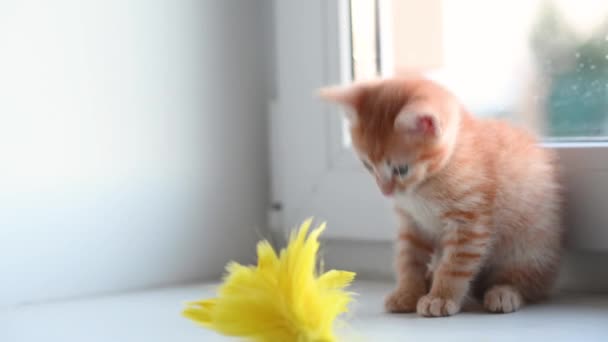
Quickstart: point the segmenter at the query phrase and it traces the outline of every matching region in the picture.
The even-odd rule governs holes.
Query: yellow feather
[[[218,292],[218,298],[188,303],[182,315],[205,327],[225,335],[244,338],[258,342],[332,342],[336,340],[333,330],[335,321],[339,315],[348,311],[348,305],[352,299],[351,293],[343,291],[354,279],[356,273],[334,270],[318,275],[316,270],[319,245],[319,237],[325,228],[323,224],[309,232],[313,219],[307,219],[298,230],[291,233],[288,245],[277,255],[268,241],[259,242],[257,248],[258,262],[257,266],[244,266],[233,262],[227,265],[227,274]]]

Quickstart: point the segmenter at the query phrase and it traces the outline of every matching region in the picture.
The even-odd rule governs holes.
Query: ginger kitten
[[[347,106],[353,146],[365,166],[374,177],[382,193],[393,198],[400,223],[396,257],[397,287],[387,298],[385,305],[389,312],[416,312],[424,316],[448,316],[458,312],[466,296],[470,293],[483,300],[484,307],[490,312],[513,312],[524,304],[547,297],[557,275],[561,251],[562,231],[559,215],[561,202],[553,154],[537,145],[535,138],[523,130],[500,121],[474,118],[449,91],[432,81],[422,78],[413,78],[389,79],[321,89],[322,98]]]

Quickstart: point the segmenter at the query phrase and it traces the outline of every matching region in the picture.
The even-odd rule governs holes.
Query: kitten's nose
[[[392,195],[394,191],[394,187],[389,187],[381,186],[381,190],[383,195],[387,196],[391,196]]]
[[[392,181],[384,181],[376,177],[376,180],[379,187],[383,195],[388,196],[392,195],[394,191],[394,182]]]

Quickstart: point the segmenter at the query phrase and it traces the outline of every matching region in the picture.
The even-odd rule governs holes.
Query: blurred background
[[[271,78],[268,47],[271,37],[272,12],[269,1],[63,0],[4,0],[0,4],[0,209],[0,306],[28,302],[218,278],[227,259],[251,260],[254,245],[264,226],[268,199],[267,107]]]
[[[505,118],[535,131],[551,142],[603,142],[608,131],[608,1],[569,1],[407,0],[295,1],[251,0],[0,0],[0,307],[219,279],[226,261],[252,262],[256,240],[263,237],[279,238],[303,218],[314,214],[330,220],[327,255],[331,262],[373,274],[390,274],[391,212],[349,150],[349,140],[339,116],[312,96],[315,89],[328,83],[344,83],[376,76],[394,76],[411,69],[421,70],[452,89],[477,116]],[[608,233],[594,228],[608,225],[603,196],[608,189],[604,171],[577,178],[570,220],[580,229],[571,239],[585,251],[573,255],[570,280],[591,279],[596,272],[588,261],[608,248]],[[605,149],[581,159],[579,154],[565,155],[568,164],[589,163],[590,169],[605,170]],[[606,290],[607,276],[591,285]]]
[[[453,1],[354,1],[351,5],[354,79],[395,74],[412,69],[425,70],[432,77],[451,87],[478,116],[500,117],[524,125],[551,140],[591,140],[604,137],[608,130],[608,2],[599,0],[576,1],[568,0],[542,0],[506,2],[477,0]]]

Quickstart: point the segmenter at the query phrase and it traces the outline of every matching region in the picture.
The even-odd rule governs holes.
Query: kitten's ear
[[[420,135],[425,137],[436,138],[440,136],[441,130],[438,118],[435,114],[424,112],[413,112],[406,109],[397,115],[394,123],[396,131],[401,132]]]
[[[357,117],[357,108],[364,90],[363,86],[357,85],[346,85],[342,86],[330,86],[319,89],[317,93],[319,97],[325,100],[340,104],[345,107],[345,113],[346,117],[350,122],[352,124],[356,123]]]
[[[363,92],[363,87],[359,85],[345,85],[341,86],[332,86],[324,87],[318,90],[318,96],[325,100],[333,102],[355,109],[359,102]]]

